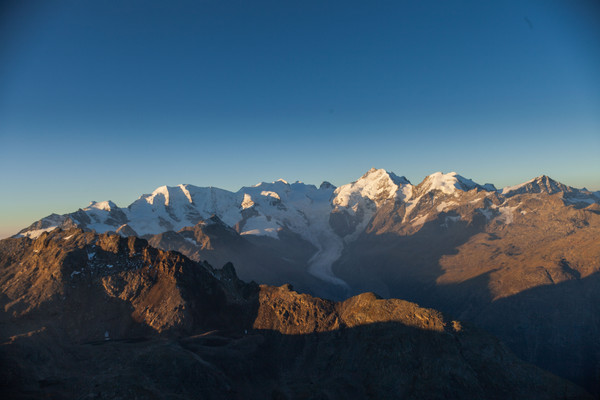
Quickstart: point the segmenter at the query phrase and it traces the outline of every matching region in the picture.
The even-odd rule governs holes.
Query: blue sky
[[[10,234],[48,214],[70,212],[93,201],[110,199],[122,206],[164,184],[190,183],[236,190],[245,185],[282,178],[317,184],[326,179],[338,185],[355,180],[372,166],[388,169],[417,183],[434,171],[455,171],[478,182],[510,186],[544,173],[566,184],[600,191],[600,6],[595,1],[394,1],[376,2],[332,1],[143,1],[6,1],[0,12],[0,238]]]

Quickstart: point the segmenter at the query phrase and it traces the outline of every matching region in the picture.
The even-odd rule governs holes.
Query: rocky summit
[[[499,341],[469,324],[452,319],[438,311],[403,300],[381,298],[369,292],[337,302],[295,292],[288,284],[278,287],[242,282],[230,263],[217,270],[207,263],[195,262],[177,252],[157,250],[142,239],[111,234],[98,234],[74,228],[41,233],[37,238],[22,237],[0,241],[0,287],[2,291],[0,317],[0,389],[4,398],[25,399],[47,398],[64,399],[348,399],[537,398],[542,399],[589,398],[585,390],[519,359]]]

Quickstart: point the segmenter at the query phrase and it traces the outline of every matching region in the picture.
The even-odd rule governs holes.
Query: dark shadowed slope
[[[400,300],[383,300],[366,293],[338,303],[294,292],[288,287],[257,286],[239,281],[231,264],[218,271],[207,264],[193,262],[178,253],[156,250],[141,239],[88,233],[75,229],[41,234],[36,240],[25,238],[0,241],[0,286],[2,290],[0,324],[1,391],[10,398],[66,398],[243,399],[452,398],[585,398],[587,394],[576,386],[519,360],[494,338],[446,317],[440,312]]]
[[[600,393],[600,355],[597,346],[600,329],[598,309],[600,286],[597,276],[600,271],[600,216],[595,205],[585,207],[565,206],[562,193],[526,193],[512,195],[501,207],[497,219],[488,220],[481,212],[481,204],[464,201],[454,214],[444,213],[426,223],[416,232],[406,236],[403,223],[393,224],[394,209],[383,210],[374,219],[367,232],[349,247],[335,266],[334,271],[359,291],[373,290],[385,296],[402,298],[444,311],[462,320],[472,322],[497,336],[521,357],[555,373],[573,380],[596,393]],[[449,201],[440,194],[440,199],[434,196],[431,209]],[[460,220],[452,221],[455,215],[461,215]]]

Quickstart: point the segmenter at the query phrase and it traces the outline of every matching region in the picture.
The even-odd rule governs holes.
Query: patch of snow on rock
[[[275,192],[271,191],[263,191],[259,194],[261,194],[261,196],[274,198],[274,199],[281,200],[280,196]]]
[[[244,194],[243,200],[241,204],[242,209],[246,209],[251,207],[255,204],[252,200],[251,196],[249,194],[245,193]]]
[[[109,200],[108,201],[104,201],[98,202],[93,201],[83,210],[89,211],[94,209],[102,211],[106,211],[110,212],[111,210],[116,209],[118,208],[116,204]]]
[[[443,202],[437,206],[436,209],[438,212],[442,212],[454,205],[458,205],[458,203],[454,202]]]
[[[513,217],[513,212],[520,206],[516,205],[518,206],[511,207],[507,206],[499,207],[498,210],[500,214],[497,218],[505,224],[509,224],[513,222],[514,218]]]
[[[42,229],[32,230],[25,232],[22,233],[23,236],[27,236],[32,239],[39,237],[42,233],[51,231],[57,228],[57,226],[53,226]]]

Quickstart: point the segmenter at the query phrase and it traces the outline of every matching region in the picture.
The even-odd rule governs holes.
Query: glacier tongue
[[[309,273],[323,280],[343,287],[349,290],[349,287],[345,281],[335,276],[332,269],[333,263],[339,259],[343,251],[344,243],[342,239],[332,231],[330,229],[315,233],[318,244],[318,251],[313,255],[309,261]]]

